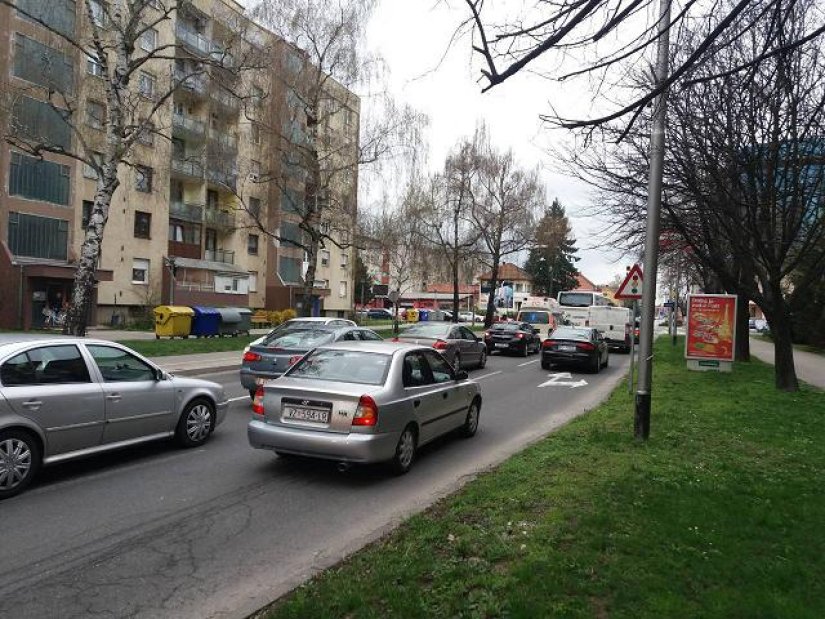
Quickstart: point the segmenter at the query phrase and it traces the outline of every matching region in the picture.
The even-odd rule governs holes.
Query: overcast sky
[[[565,131],[543,127],[538,117],[550,109],[549,100],[557,107],[584,114],[590,110],[591,100],[583,85],[560,85],[533,75],[517,76],[482,95],[478,81],[478,63],[472,61],[468,40],[459,41],[447,52],[447,46],[456,25],[465,15],[464,3],[456,3],[452,9],[431,0],[381,0],[369,29],[369,46],[384,58],[390,72],[391,90],[398,100],[408,103],[429,116],[430,166],[440,168],[449,149],[464,136],[471,136],[478,120],[486,121],[495,145],[502,149],[511,148],[524,167],[541,166],[550,199],[557,196],[565,206],[580,247],[579,270],[596,283],[607,283],[616,274],[625,274],[625,262],[614,253],[597,249],[584,249],[598,244],[591,234],[600,226],[583,213],[592,200],[588,187],[559,172],[551,156],[546,153],[548,144],[559,145],[568,138]]]

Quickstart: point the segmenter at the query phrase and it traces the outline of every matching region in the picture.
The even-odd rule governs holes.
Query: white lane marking
[[[539,387],[556,386],[564,386],[572,388],[576,388],[584,386],[588,384],[583,378],[578,381],[564,380],[573,378],[569,372],[562,372],[560,373],[555,373],[547,375],[551,379],[537,386]]]
[[[473,379],[478,380],[479,380],[502,373],[501,369],[500,371],[491,372],[487,374],[485,374],[481,376],[474,376]]]
[[[519,364],[518,365],[517,367],[521,367],[526,366],[537,362],[541,359],[535,359],[533,360]]]
[[[247,395],[243,395],[245,396],[240,396],[232,398],[229,398],[227,401],[230,403],[245,400],[250,400],[249,396]]]

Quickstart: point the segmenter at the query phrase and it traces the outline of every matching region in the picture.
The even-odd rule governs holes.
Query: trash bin
[[[430,314],[429,310],[423,309],[422,309],[418,311],[418,320],[421,322],[429,321],[430,315]]]
[[[220,315],[217,309],[209,307],[195,306],[191,308],[194,312],[191,328],[191,334],[200,337],[210,337],[219,335],[220,321]]]
[[[240,318],[240,322],[238,324],[238,332],[249,335],[252,327],[251,322],[253,312],[250,308],[237,307],[235,308],[227,308],[236,310],[239,314]]]
[[[153,311],[155,319],[155,330],[156,338],[165,337],[180,337],[185,338],[189,336],[191,329],[194,312],[191,308],[183,306],[158,306]]]
[[[414,308],[408,308],[406,311],[405,320],[408,322],[418,322],[419,318],[419,311]]]
[[[241,322],[241,315],[238,309],[234,308],[217,308],[220,317],[219,326],[219,335],[237,336],[239,332],[241,332],[240,326]]]

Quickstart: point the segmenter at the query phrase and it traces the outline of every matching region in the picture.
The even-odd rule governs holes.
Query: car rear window
[[[550,337],[554,339],[568,339],[589,341],[591,333],[589,329],[578,329],[566,327],[555,329]]]
[[[402,336],[440,337],[444,337],[452,325],[426,324],[417,324],[406,329],[402,332]]]
[[[533,324],[550,324],[550,313],[541,311],[527,311],[520,313],[518,318],[519,320]]]
[[[499,331],[516,331],[520,329],[520,325],[516,323],[503,323],[505,324],[500,324],[492,326],[492,330]]]
[[[559,304],[563,306],[572,307],[590,307],[593,303],[593,295],[590,293],[574,293],[562,293],[559,297]]]
[[[334,330],[316,328],[314,329],[290,329],[286,331],[271,334],[264,340],[263,344],[268,347],[275,347],[289,349],[310,349],[332,340],[334,335]]]
[[[321,380],[349,383],[373,385],[381,385],[385,382],[392,355],[370,352],[343,350],[317,350],[303,359],[289,370],[286,374],[289,378]]]

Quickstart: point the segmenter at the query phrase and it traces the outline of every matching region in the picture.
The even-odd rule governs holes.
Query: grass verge
[[[772,368],[757,361],[737,365],[732,374],[687,372],[680,347],[662,338],[657,343],[651,440],[641,445],[632,440],[632,399],[620,386],[602,406],[541,441],[372,545],[280,600],[269,610],[268,617],[686,617],[825,617],[825,491],[825,394],[809,387],[793,395],[774,390]]]
[[[122,340],[118,342],[148,357],[153,357],[220,352],[240,351],[252,341],[261,336],[251,336],[215,338],[162,339],[158,340]]]

